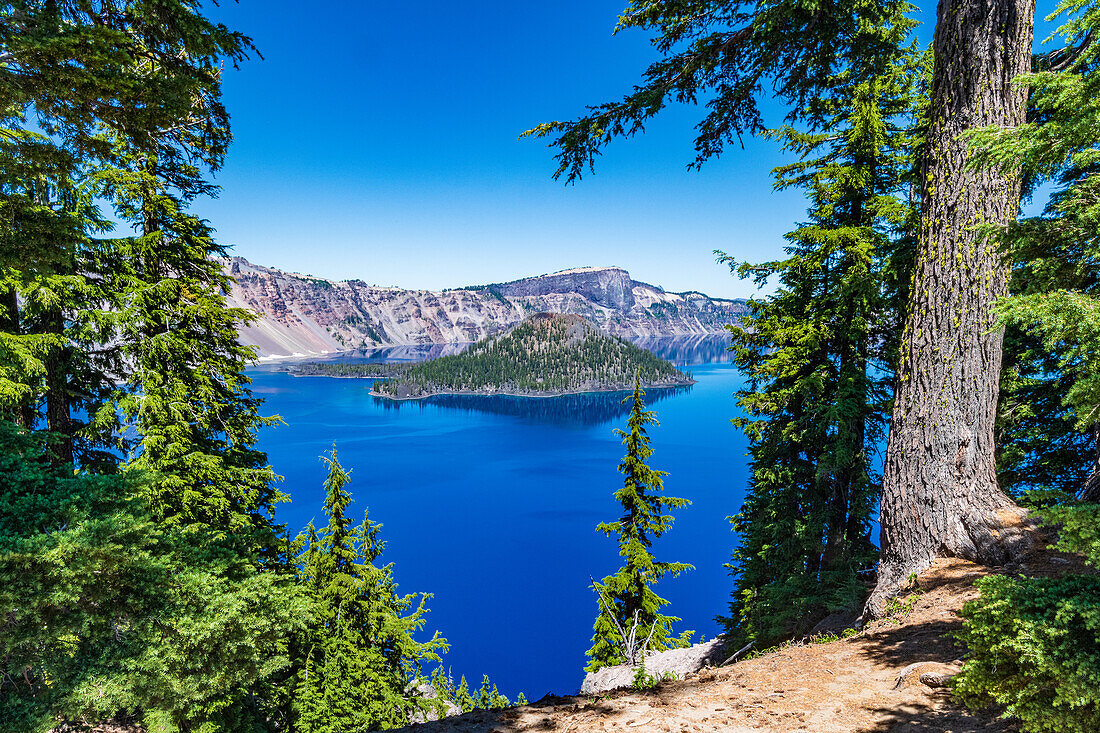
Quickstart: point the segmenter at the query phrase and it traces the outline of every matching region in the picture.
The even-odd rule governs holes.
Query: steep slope
[[[668,293],[658,287],[635,281],[621,268],[580,268],[512,282],[437,292],[370,285],[360,280],[334,281],[312,278],[256,265],[236,256],[223,264],[235,280],[229,299],[232,305],[257,311],[260,320],[241,330],[241,341],[257,346],[261,356],[282,356],[326,353],[364,347],[473,342],[517,323],[529,315],[540,312],[571,313],[586,317],[607,333],[628,337],[667,336],[719,333],[746,312],[744,301],[713,299],[699,293]]]
[[[705,670],[684,680],[663,682],[650,692],[623,690],[591,696],[547,696],[531,705],[494,711],[478,711],[404,729],[430,733],[472,733],[476,731],[562,733],[591,733],[607,731],[667,731],[689,733],[700,731],[777,731],[807,733],[934,732],[975,733],[979,731],[1008,733],[1018,728],[987,713],[971,713],[952,701],[941,680],[956,671],[966,650],[957,646],[949,634],[961,626],[957,613],[965,601],[977,596],[973,581],[992,570],[958,559],[939,560],[918,579],[916,592],[896,610],[894,616],[875,623],[851,638],[789,646],[730,666]],[[1026,567],[1000,568],[1002,572],[1028,571]]]
[[[399,372],[375,384],[374,391],[377,395],[399,399],[421,398],[435,394],[507,394],[545,396],[584,392],[625,390],[632,388],[636,375],[646,388],[690,385],[694,381],[670,363],[620,338],[607,336],[580,315],[547,313],[532,316],[499,335],[485,338],[460,354],[409,365],[398,365]]]

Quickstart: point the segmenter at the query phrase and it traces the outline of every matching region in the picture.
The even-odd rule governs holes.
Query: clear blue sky
[[[784,232],[805,216],[805,201],[799,192],[773,192],[770,168],[782,161],[773,142],[750,139],[698,171],[687,171],[698,108],[669,108],[641,138],[614,143],[600,160],[595,174],[570,187],[552,180],[553,154],[541,141],[517,140],[520,132],[542,121],[574,117],[585,105],[621,96],[654,56],[644,33],[611,34],[625,0],[564,0],[542,4],[493,0],[477,3],[300,2],[243,0],[208,8],[213,16],[252,36],[264,57],[225,72],[225,97],[233,118],[235,144],[216,180],[224,188],[219,200],[201,202],[198,211],[218,229],[219,239],[253,262],[334,279],[359,278],[375,284],[433,289],[513,279],[576,266],[620,264],[637,278],[675,290],[697,289],[718,296],[748,296],[753,284],[735,279],[712,256],[716,248],[750,261],[779,256]],[[780,121],[777,107],[768,123]]]
[[[218,200],[197,205],[235,252],[257,263],[325,277],[431,289],[513,279],[576,266],[620,264],[637,278],[674,290],[697,289],[718,296],[745,296],[753,290],[714,262],[713,249],[753,260],[778,254],[783,234],[805,211],[800,193],[772,193],[769,170],[779,159],[772,143],[751,140],[698,172],[686,170],[698,109],[669,109],[643,137],[612,145],[593,175],[570,187],[550,179],[555,163],[542,141],[518,140],[520,132],[542,121],[572,117],[585,106],[623,93],[654,56],[643,33],[611,34],[624,0],[567,0],[544,4],[509,2],[453,3],[303,2],[243,0],[208,8],[213,16],[252,36],[264,56],[225,72],[225,98],[233,118],[235,143],[216,181],[224,188]]]

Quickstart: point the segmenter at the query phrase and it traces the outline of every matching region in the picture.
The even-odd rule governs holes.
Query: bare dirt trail
[[[624,690],[595,696],[547,697],[531,705],[499,711],[480,711],[403,729],[415,733],[454,733],[478,731],[567,733],[657,731],[692,733],[699,731],[801,731],[811,733],[905,733],[1015,731],[1015,726],[987,715],[973,715],[954,703],[943,687],[930,687],[919,678],[957,671],[962,650],[947,635],[962,624],[956,612],[977,593],[972,582],[991,570],[962,560],[939,560],[917,580],[919,590],[896,607],[895,617],[874,623],[854,638],[792,646],[720,669],[709,669],[682,681],[664,682],[651,692]]]

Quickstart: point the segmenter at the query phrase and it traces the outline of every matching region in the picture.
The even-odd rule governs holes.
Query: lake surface
[[[266,399],[265,414],[279,414],[288,424],[262,430],[260,440],[293,503],[280,506],[279,517],[297,532],[311,519],[324,526],[322,485],[327,471],[318,456],[336,446],[341,464],[351,472],[352,516],[359,521],[364,510],[383,525],[384,560],[392,563],[400,592],[433,592],[425,636],[437,628],[452,644],[444,664],[476,687],[485,673],[510,697],[521,691],[534,700],[549,692],[568,695],[579,688],[598,604],[589,583],[614,572],[620,564],[615,541],[594,531],[598,522],[615,520],[622,511],[612,494],[622,485],[617,467],[625,449],[612,430],[625,425],[624,393],[576,395],[556,398],[450,397],[399,403],[368,396],[371,380],[291,376],[270,364],[251,371],[254,393]],[[735,538],[725,517],[739,510],[747,486],[746,440],[728,421],[738,413],[732,393],[740,386],[739,374],[723,360],[727,338],[654,340],[640,344],[690,368],[698,383],[684,390],[652,390],[647,398],[662,424],[649,430],[655,452],[649,465],[666,472],[666,494],[690,498],[694,504],[676,511],[674,527],[653,548],[658,559],[693,563],[697,570],[659,582],[656,591],[672,602],[664,611],[685,619],[675,629],[695,629],[706,639],[720,631],[714,616],[726,613],[731,584],[726,567]],[[336,358],[355,361],[388,361],[423,358],[443,349],[401,348]]]

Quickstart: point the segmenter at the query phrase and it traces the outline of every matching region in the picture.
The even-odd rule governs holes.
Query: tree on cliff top
[[[618,470],[625,476],[623,486],[615,495],[623,507],[623,515],[618,521],[598,525],[597,530],[608,536],[617,535],[620,555],[625,561],[617,573],[593,584],[599,598],[599,612],[595,624],[587,671],[591,672],[616,664],[636,664],[646,651],[659,650],[685,644],[691,632],[684,633],[679,640],[672,638],[671,625],[680,618],[663,615],[659,610],[669,602],[653,592],[651,586],[667,574],[675,575],[694,568],[690,564],[656,561],[651,550],[651,543],[670,529],[673,519],[665,510],[691,504],[688,499],[663,496],[663,478],[667,473],[650,468],[646,462],[653,453],[646,425],[659,425],[654,412],[646,410],[640,382],[636,379],[627,431],[617,430],[627,448]]]
[[[916,269],[901,350],[901,368],[884,475],[882,507],[882,558],[877,588],[867,609],[874,616],[910,572],[925,568],[937,553],[995,562],[1016,550],[1023,536],[1020,510],[998,489],[994,467],[993,428],[999,385],[1001,337],[993,311],[994,301],[1007,293],[1008,264],[996,245],[996,233],[1015,218],[1019,202],[1019,175],[968,168],[966,131],[987,126],[1013,127],[1025,121],[1025,90],[1011,81],[1029,66],[1035,0],[992,0],[988,3],[943,0],[934,38],[934,68],[921,200],[922,215]],[[632,0],[620,17],[617,29],[639,28],[656,32],[653,44],[662,56],[647,68],[642,82],[622,100],[594,106],[575,120],[542,124],[524,134],[552,137],[559,164],[555,176],[579,179],[612,138],[636,135],[670,101],[692,103],[705,99],[708,111],[697,127],[695,166],[720,153],[727,144],[765,128],[756,102],[765,82],[791,107],[787,120],[798,120],[836,73],[855,76],[878,72],[846,64],[852,50],[872,50],[867,13],[892,14],[891,6],[862,0],[666,1]]]
[[[920,55],[903,42],[913,24],[899,6],[894,17],[880,18],[878,56],[853,52],[852,65],[871,66],[878,76],[839,74],[806,113],[810,127],[826,130],[805,132],[786,126],[775,134],[799,161],[775,169],[776,187],[801,187],[810,198],[809,220],[787,235],[785,258],[751,265],[721,256],[740,277],[779,282],[774,293],[748,301],[749,313],[738,326],[729,326],[735,363],[748,382],[736,395],[745,415],[733,421],[750,439],[751,474],[745,503],[731,521],[740,538],[730,565],[735,585],[726,632],[763,645],[806,633],[827,614],[857,607],[866,591],[858,572],[873,565],[878,556],[869,532],[881,482],[874,469],[876,449],[886,435],[897,340],[894,334],[904,286],[914,209],[902,195],[912,180],[917,136],[911,125],[923,75]]]

